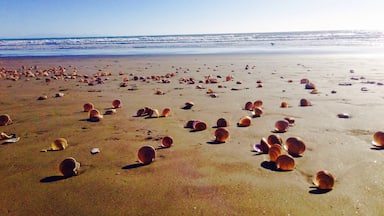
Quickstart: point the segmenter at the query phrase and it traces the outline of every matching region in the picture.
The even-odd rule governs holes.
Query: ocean
[[[376,31],[309,31],[305,32],[287,32],[263,33],[208,34],[178,35],[130,36],[85,37],[41,38],[0,39],[0,57],[43,56],[101,56],[105,55],[128,56],[178,55],[197,54],[324,54],[384,54],[384,32]]]

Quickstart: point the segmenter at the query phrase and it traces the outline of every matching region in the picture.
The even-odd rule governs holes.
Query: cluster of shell
[[[149,107],[146,107],[138,109],[136,113],[136,117],[144,117],[153,118],[166,117],[170,115],[171,113],[171,109],[168,107],[164,108],[160,114],[159,111],[160,110]]]
[[[83,111],[88,113],[89,117],[88,120],[92,122],[97,122],[103,119],[104,117],[102,113],[97,109],[95,107],[93,104],[93,103],[88,102],[84,104],[83,105]],[[107,115],[115,114],[117,111],[115,110],[122,107],[122,103],[121,100],[117,99],[116,99],[112,101],[112,108],[107,109],[104,114]]]
[[[124,72],[120,72],[119,74],[120,76],[124,76],[121,83],[120,82],[120,87],[127,87],[130,80],[131,81],[136,81],[149,82],[150,80],[155,81],[160,83],[164,83],[166,84],[171,83],[170,77],[171,78],[175,76],[175,73],[167,73],[164,75],[159,75],[143,76],[139,76],[135,75],[132,73],[128,74],[130,75],[126,77]],[[160,95],[165,93],[159,90],[156,90],[154,93]]]

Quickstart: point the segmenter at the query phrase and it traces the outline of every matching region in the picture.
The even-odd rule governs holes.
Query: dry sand
[[[382,202],[384,188],[383,151],[372,149],[371,141],[374,133],[383,129],[384,87],[376,83],[384,81],[384,58],[375,56],[308,55],[304,56],[288,55],[202,55],[194,56],[134,57],[0,58],[0,66],[6,70],[30,70],[34,73],[61,66],[65,68],[68,76],[76,71],[79,76],[75,79],[51,79],[48,83],[45,76],[39,79],[22,77],[17,81],[0,79],[0,114],[10,114],[14,124],[0,127],[0,131],[21,136],[20,142],[0,145],[0,192],[0,215],[380,215],[384,213]],[[296,124],[285,133],[278,134],[285,140],[292,136],[299,136],[304,140],[307,148],[303,156],[295,158],[296,168],[292,171],[283,172],[272,169],[268,166],[268,154],[258,154],[252,151],[252,145],[274,133],[274,122],[290,115],[296,119]],[[147,166],[137,166],[137,150],[144,145],[160,146],[160,137],[170,134],[174,139],[173,147],[166,149],[158,149],[156,160]],[[115,115],[105,115],[101,122],[87,122],[88,115],[81,109],[84,103],[91,102],[103,113],[116,98],[123,102]],[[246,101],[263,100],[264,116],[252,119],[251,127],[237,127],[236,123],[243,116],[251,114],[243,108]],[[313,176],[320,170],[327,170],[335,176],[336,180],[333,190],[326,192],[318,190],[312,183]],[[61,178],[58,169],[59,163],[67,157],[73,157],[81,163],[80,175],[69,178]],[[224,144],[212,144],[216,120],[222,117],[229,119],[230,138]],[[164,118],[135,117],[137,110],[146,106],[161,110],[166,107],[171,108],[171,116]],[[68,139],[69,147],[62,151],[39,152],[60,136]],[[104,72],[111,75],[101,77],[104,83],[92,86],[80,81],[80,75],[92,75]],[[208,124],[207,130],[195,132],[183,127],[191,119],[200,119]],[[174,73],[167,84],[151,79],[133,81],[134,76],[164,75]],[[304,77],[315,83],[319,92],[313,95],[299,82]],[[220,76],[217,84],[205,84],[205,77],[209,75],[213,77]],[[314,105],[309,107],[299,107],[300,98],[307,98]],[[182,78],[192,78],[196,81],[193,85],[178,81]],[[189,110],[181,109],[188,100],[196,104]],[[336,117],[341,112],[349,113],[352,118],[344,119]],[[94,147],[100,148],[100,154],[91,155],[90,150]],[[120,87],[124,77],[130,78],[126,87]],[[212,89],[218,97],[212,97],[206,93],[208,88]],[[282,101],[289,102],[290,108],[279,108]],[[263,88],[257,88],[256,80],[262,80]],[[36,100],[43,95],[49,96],[47,100]],[[234,80],[226,82],[225,76],[232,76]],[[155,95],[156,90],[164,91],[164,95]],[[59,92],[65,93],[64,97],[54,97]],[[195,89],[200,84],[206,89]],[[369,91],[362,91],[361,87],[366,87]]]

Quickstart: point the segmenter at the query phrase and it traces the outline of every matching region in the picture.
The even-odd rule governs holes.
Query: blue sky
[[[358,29],[373,30],[384,30],[384,1],[380,0],[0,0],[0,38],[45,37],[76,36],[107,36],[140,35],[185,34],[216,33],[261,32],[330,30]]]

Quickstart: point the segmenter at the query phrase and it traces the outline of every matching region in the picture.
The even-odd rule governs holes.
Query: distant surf
[[[33,56],[82,56],[105,55],[129,56],[164,55],[203,54],[274,54],[278,53],[285,54],[338,53],[379,53],[384,54],[384,32],[376,31],[309,31],[307,32],[287,32],[265,33],[210,34],[178,35],[137,36],[79,37],[51,38],[40,38],[0,39],[0,57]]]

